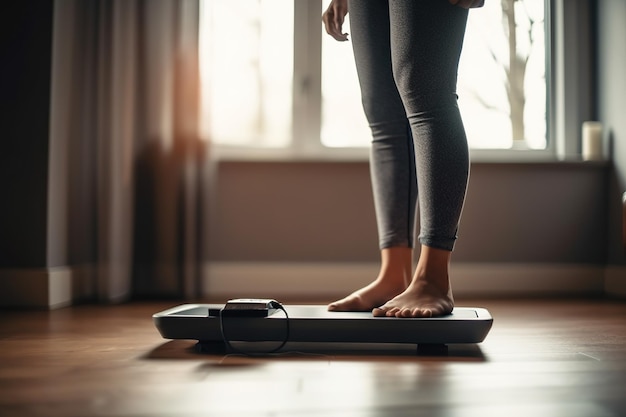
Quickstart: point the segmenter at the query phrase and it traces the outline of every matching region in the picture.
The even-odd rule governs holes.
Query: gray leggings
[[[469,176],[469,155],[465,131],[458,108],[456,91],[457,71],[467,18],[467,10],[452,5],[446,0],[351,0],[349,6],[351,35],[364,109],[373,135],[370,163],[380,249],[399,246],[414,247],[415,207],[419,206],[420,220],[419,242],[423,245],[453,251]]]

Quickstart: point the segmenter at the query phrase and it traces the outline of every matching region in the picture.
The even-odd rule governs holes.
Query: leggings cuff
[[[393,247],[404,247],[413,248],[414,246],[412,241],[404,239],[400,240],[381,240],[379,243],[379,247],[381,250]]]
[[[443,238],[427,237],[429,236],[424,237],[420,236],[419,239],[420,244],[430,247],[444,250],[452,252],[454,249],[456,238]]]

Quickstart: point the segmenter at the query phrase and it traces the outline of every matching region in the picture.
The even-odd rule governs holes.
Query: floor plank
[[[223,353],[201,354],[194,349],[194,341],[164,341],[153,326],[151,315],[174,305],[170,303],[134,303],[117,306],[79,306],[53,311],[3,311],[0,320],[0,416],[250,416],[477,416],[533,416],[616,417],[626,415],[626,302],[602,300],[468,300],[460,304],[487,307],[494,318],[494,325],[486,340],[478,345],[450,345],[447,354],[416,355],[415,346],[387,345],[288,344],[280,354],[257,357]]]

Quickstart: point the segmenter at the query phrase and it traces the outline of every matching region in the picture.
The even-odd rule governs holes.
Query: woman
[[[453,310],[454,302],[449,277],[449,266],[465,196],[469,174],[469,156],[466,136],[457,104],[456,86],[458,66],[469,8],[483,6],[483,0],[349,0],[332,0],[322,17],[327,33],[340,42],[348,39],[341,27],[349,10],[352,42],[364,109],[372,132],[370,167],[381,253],[381,269],[374,281],[344,298],[328,305],[330,311],[372,311],[374,316],[403,317],[429,317],[449,314]],[[420,214],[420,255],[414,273],[412,269],[414,221],[417,206]]]

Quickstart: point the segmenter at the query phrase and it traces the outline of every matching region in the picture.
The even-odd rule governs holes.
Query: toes
[[[395,316],[399,318],[429,318],[435,316],[435,312],[429,308],[415,307],[417,308],[407,308],[399,309]]]
[[[396,317],[396,315],[399,310],[398,308],[394,307],[390,308],[383,306],[372,309],[372,315],[376,317]]]
[[[367,311],[363,307],[363,301],[357,296],[350,296],[331,303],[327,307],[327,311]]]
[[[329,311],[341,311],[346,307],[345,303],[346,304],[344,300],[341,300],[328,304],[327,309]]]
[[[388,317],[398,317],[397,314],[401,311],[400,309],[396,307],[392,307],[391,309],[387,310],[386,315]]]
[[[374,308],[372,311],[372,315],[376,317],[382,317],[386,316],[386,310],[382,308]]]
[[[446,315],[445,308],[436,306],[430,306],[426,307],[422,306],[418,307],[395,307],[385,305],[372,309],[372,315],[376,317],[385,317],[408,318],[428,318]]]
[[[435,314],[432,309],[428,308],[423,308],[419,307],[413,308],[405,308],[395,307],[387,308],[383,306],[383,307],[374,308],[372,311],[372,315],[376,317],[385,317],[408,318],[426,318],[433,317]]]

